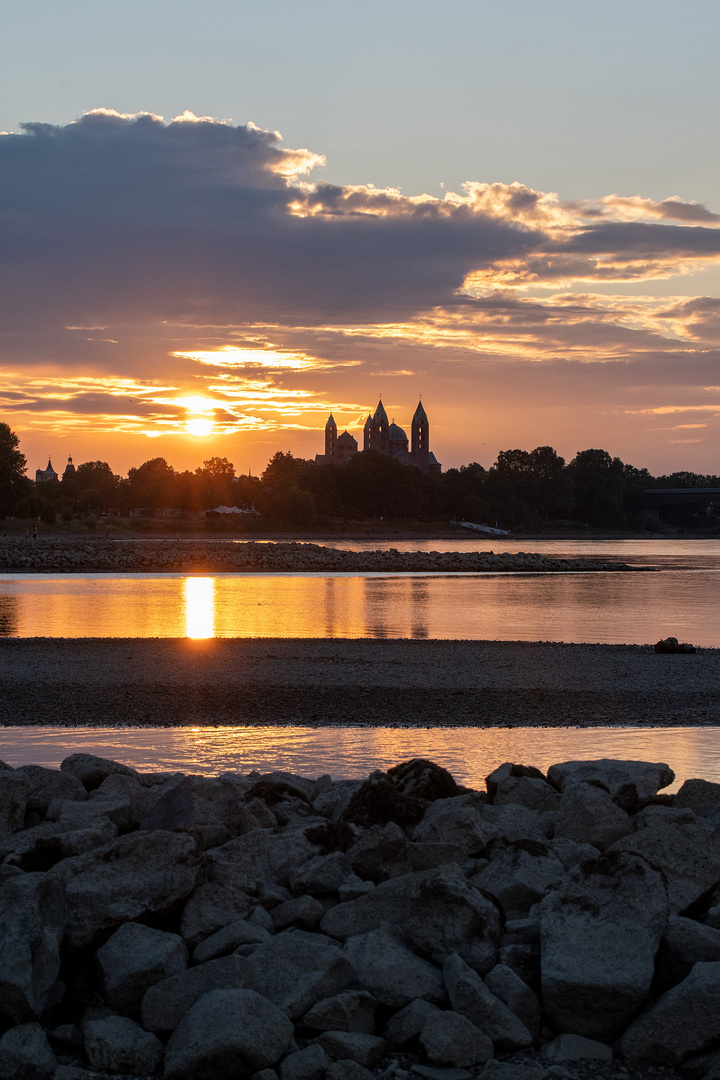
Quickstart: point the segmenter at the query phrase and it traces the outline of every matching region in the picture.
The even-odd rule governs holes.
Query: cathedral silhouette
[[[411,436],[410,447],[406,432],[396,424],[394,419],[390,422],[381,400],[373,415],[368,415],[363,432],[363,451],[371,450],[391,456],[402,463],[416,467],[427,473],[439,473],[443,470],[429,446],[429,423],[427,415],[420,401],[411,420]],[[336,422],[331,412],[325,428],[325,454],[316,456],[315,461],[319,464],[342,464],[359,452],[357,440],[346,430],[338,437]]]

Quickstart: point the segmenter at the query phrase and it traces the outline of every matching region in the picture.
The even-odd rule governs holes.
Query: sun
[[[188,434],[201,437],[210,435],[214,428],[214,420],[204,417],[194,417],[186,421],[186,430]]]

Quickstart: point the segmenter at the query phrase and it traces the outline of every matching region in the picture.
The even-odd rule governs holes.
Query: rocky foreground
[[[629,571],[636,569],[621,563],[608,563],[595,559],[550,559],[536,553],[450,552],[400,552],[395,549],[368,551],[350,551],[297,542],[277,543],[218,541],[116,540],[101,538],[44,537],[36,541],[15,537],[0,538],[0,572],[86,572],[218,573],[233,572],[363,572],[534,572]]]
[[[59,771],[33,766],[0,769],[0,1071],[1,1080],[89,1080],[105,1076],[161,1077],[165,1080],[359,1080],[420,1077],[442,1080],[551,1080],[671,1075],[678,1070],[689,1080],[720,1076],[720,785],[689,779],[675,796],[657,794],[674,779],[668,765],[610,760],[554,764],[545,776],[534,768],[506,763],[487,778],[487,792],[463,790],[443,768],[418,759],[361,781],[311,780],[290,774],[198,776],[138,773],[118,763],[82,754],[65,759]]]

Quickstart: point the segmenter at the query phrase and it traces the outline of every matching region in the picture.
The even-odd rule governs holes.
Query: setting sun
[[[196,436],[206,436],[211,434],[214,428],[214,420],[204,417],[194,417],[186,421],[186,429],[187,433]]]

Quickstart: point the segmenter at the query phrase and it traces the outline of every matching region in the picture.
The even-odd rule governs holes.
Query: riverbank
[[[643,725],[688,726],[720,724],[720,649],[703,649],[693,655],[655,655],[652,646],[571,644],[540,642],[344,639],[92,639],[0,638],[0,725],[278,725],[323,726],[336,725],[497,727]]]

